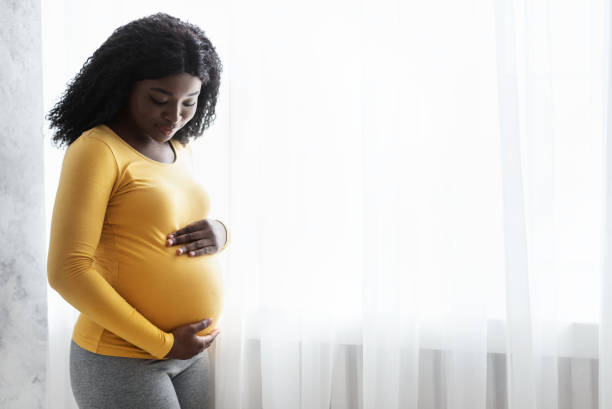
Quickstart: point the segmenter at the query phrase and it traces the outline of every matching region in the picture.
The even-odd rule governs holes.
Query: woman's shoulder
[[[110,165],[116,166],[116,156],[115,151],[109,142],[109,140],[98,127],[94,127],[85,131],[75,140],[67,148],[64,160],[69,160],[81,162],[94,162],[98,164],[106,163]]]
[[[104,130],[103,126],[99,126],[93,127],[81,133],[81,134],[69,147],[69,148],[75,145],[81,145],[94,148],[106,146],[110,149],[111,148],[110,139],[108,133]]]
[[[89,149],[101,151],[105,151],[112,156],[118,163],[122,163],[129,159],[131,149],[123,139],[114,133],[114,131],[105,124],[100,124],[89,129],[83,132],[73,143],[74,144],[80,141],[80,143]]]

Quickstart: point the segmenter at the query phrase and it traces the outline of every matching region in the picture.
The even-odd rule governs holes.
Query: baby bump
[[[171,251],[155,254],[149,253],[149,258],[130,257],[130,260],[124,260],[120,263],[115,288],[129,303],[154,324],[163,330],[168,332],[180,325],[197,322],[207,318],[213,318],[213,324],[197,334],[203,335],[212,331],[220,316],[223,300],[221,270],[216,255],[206,255],[195,257],[177,256]]]

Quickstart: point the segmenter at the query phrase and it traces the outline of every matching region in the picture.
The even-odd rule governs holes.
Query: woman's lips
[[[168,136],[172,134],[176,128],[171,128],[159,125],[158,128],[165,136]]]

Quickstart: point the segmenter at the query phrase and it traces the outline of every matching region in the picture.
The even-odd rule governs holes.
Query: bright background
[[[504,353],[508,363],[505,381],[510,407],[562,407],[559,356],[597,358],[606,199],[607,4],[600,0],[577,2],[454,0],[419,1],[299,1],[161,2],[91,2],[43,0],[44,101],[46,113],[89,55],[120,25],[160,10],[202,26],[215,46],[224,65],[216,122],[195,145],[198,180],[212,196],[211,217],[224,220],[232,231],[232,243],[223,257],[227,298],[222,331],[214,347],[217,407],[236,408],[351,407],[352,403],[336,398],[343,379],[337,369],[341,346],[357,346],[358,381],[345,392],[359,397],[359,407],[480,408],[492,406],[491,372],[490,353]],[[53,369],[65,374],[67,342],[77,313],[49,288],[49,326],[52,333]],[[51,211],[63,152],[46,145],[47,216]],[[425,377],[423,350],[441,351],[445,357],[436,376]],[[595,402],[597,378],[589,379],[586,392],[575,386],[575,402]]]

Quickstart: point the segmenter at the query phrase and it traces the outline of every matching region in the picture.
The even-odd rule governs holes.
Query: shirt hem
[[[75,332],[72,334],[72,340],[79,346],[87,351],[101,355],[121,357],[132,358],[156,360],[166,360],[169,358],[163,358],[159,359],[152,355],[144,351],[111,346],[105,345],[101,345],[86,338]]]

